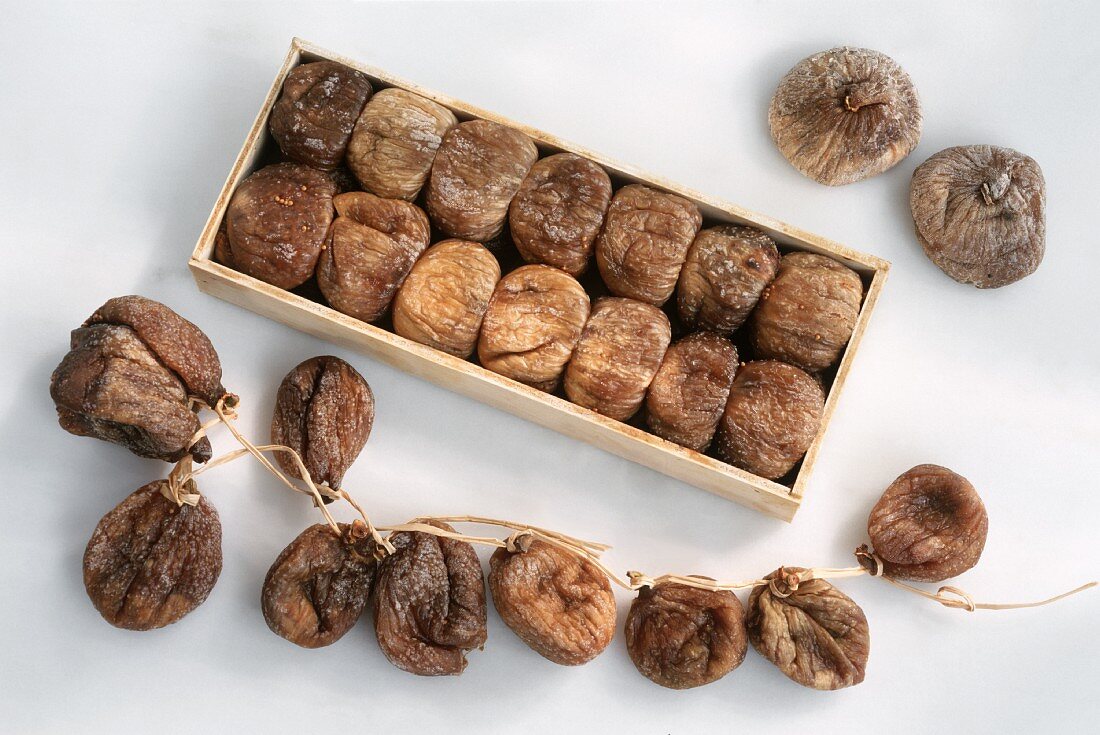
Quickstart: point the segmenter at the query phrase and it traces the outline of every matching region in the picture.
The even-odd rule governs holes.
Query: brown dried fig
[[[640,673],[661,686],[673,689],[688,689],[716,681],[735,669],[743,662],[748,646],[743,607],[733,592],[702,589],[673,582],[662,582],[653,587],[643,587],[631,605],[625,627],[626,646],[631,659]]]
[[[535,162],[508,209],[511,237],[524,260],[530,263],[541,263],[557,267],[576,277],[585,271],[611,198],[612,186],[609,176],[601,167],[589,160],[571,153],[559,153]]]
[[[769,123],[773,139],[784,157],[803,174],[820,183],[834,186],[856,182],[882,173],[902,160],[915,148],[921,136],[922,114],[916,90],[908,74],[891,58],[877,51],[844,47],[821,52],[801,61],[780,81],[769,108]]]
[[[939,582],[959,575],[976,565],[984,548],[988,527],[988,519],[985,506],[974,488],[965,478],[941,466],[926,464],[914,467],[901,475],[888,487],[872,510],[868,522],[868,531],[875,554],[883,561],[885,574],[898,578],[929,582]]]
[[[775,241],[763,232],[750,227],[731,225],[723,225],[702,230],[696,237],[689,250],[678,280],[677,291],[678,312],[682,322],[691,329],[708,330],[729,334],[741,327],[758,301],[764,289],[774,278],[778,270],[780,257]]]
[[[604,281],[612,293],[658,306],[664,304],[672,294],[688,251],[701,225],[701,215],[696,205],[682,197],[637,184],[631,184],[620,189],[613,197],[595,247],[597,264]]]
[[[1031,274],[1039,267],[1045,253],[1045,182],[1041,169],[1033,159],[1012,149],[982,145],[949,148],[939,152],[916,168],[911,182],[910,203],[918,239],[928,257],[952,279],[981,288],[996,288],[1013,283]]]
[[[751,319],[751,339],[757,357],[784,361],[810,371],[823,370],[836,362],[852,335],[861,307],[863,291],[862,281],[856,272],[832,258],[807,252],[796,252],[782,256],[777,277],[764,291]]]
[[[133,630],[147,630],[164,627],[179,620],[205,601],[218,579],[222,565],[220,520],[214,507],[202,496],[194,506],[172,502],[161,492],[167,481],[157,481],[139,488],[100,520],[87,546],[83,560],[83,573],[85,588],[95,608],[113,626]],[[197,494],[194,482],[189,480],[183,489],[188,493]]]
[[[564,390],[570,401],[614,419],[625,421],[635,414],[640,407],[671,340],[671,327],[667,317],[659,308],[631,299],[604,296],[596,301],[564,375]]]
[[[428,99],[398,88],[388,88],[378,92],[367,104],[357,122],[347,149],[347,163],[364,189],[382,197],[413,201],[427,179],[433,162],[445,134],[458,123],[450,110]]]
[[[498,549],[491,557],[489,583],[495,607],[506,625],[533,650],[549,660],[560,665],[580,665],[589,662],[607,648],[615,633],[616,607],[608,577],[592,563],[542,540],[530,540],[527,551]]]
[[[300,65],[291,70],[284,81],[281,95],[272,109],[269,121],[270,132],[286,156],[296,162],[324,169],[335,169],[343,160],[354,126],[372,92],[370,81],[363,73],[333,61],[319,61]]]
[[[730,464],[767,479],[777,479],[788,473],[805,453],[819,431],[824,409],[824,394],[818,383],[809,375],[796,367],[776,361],[747,362],[736,374],[717,433],[716,442],[719,457]]]

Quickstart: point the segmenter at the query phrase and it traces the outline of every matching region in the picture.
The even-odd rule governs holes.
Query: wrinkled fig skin
[[[857,604],[825,580],[814,579],[803,583],[787,597],[776,596],[766,584],[755,587],[749,597],[746,624],[750,641],[759,653],[774,664],[790,679],[803,686],[820,690],[835,690],[859,684],[864,679],[870,648],[869,628],[864,613]],[[786,571],[796,573],[804,570],[790,566]],[[769,581],[777,576],[782,569],[765,577]]]
[[[381,197],[413,201],[426,181],[433,162],[445,134],[458,123],[451,111],[424,97],[396,88],[380,90],[368,103],[355,126],[347,152],[347,163],[364,189]]]
[[[988,529],[988,519],[985,507],[973,486],[963,477],[943,467],[927,464],[914,467],[897,478],[887,489],[872,510],[868,522],[868,531],[875,554],[884,561],[884,573],[892,577],[927,582],[938,582],[958,576],[976,565],[984,548]]]
[[[487,308],[479,336],[478,353],[482,367],[547,392],[555,390],[590,314],[590,300],[583,288],[573,277],[556,268],[543,265],[530,265],[518,268],[507,275],[499,282]]]
[[[373,90],[368,78],[360,72],[332,61],[319,61],[301,65],[291,70],[284,82],[281,95],[272,109],[269,124],[271,134],[287,157],[296,162],[323,169],[334,169],[342,163],[354,126]]]
[[[658,436],[695,451],[702,452],[709,447],[726,404],[738,364],[737,349],[725,338],[712,332],[699,332],[677,341],[670,346],[648,390],[646,398],[646,420],[651,431]]]
[[[239,185],[230,202],[226,217],[227,234],[232,268],[281,288],[292,289],[306,282],[312,275],[333,218],[333,197],[337,189],[333,179],[321,171],[296,163],[279,163],[261,169],[251,175]]]
[[[357,457],[369,437],[374,417],[374,398],[369,384],[351,365],[334,356],[319,356],[304,361],[288,373],[279,387],[271,428],[272,443],[290,447],[300,455],[314,482],[338,489],[345,473]],[[297,465],[290,456],[280,452],[275,455],[281,467],[296,478],[299,472]]]
[[[446,134],[434,160],[427,188],[427,209],[433,224],[449,237],[487,243],[502,233],[510,204],[538,156],[537,148],[531,139],[521,132],[487,120],[472,120],[457,125]]]
[[[688,251],[701,225],[701,214],[693,203],[681,197],[635,183],[621,188],[613,197],[595,247],[597,265],[607,287],[615,295],[634,299],[657,306],[664,304],[673,293]]]
[[[835,48],[806,58],[789,71],[779,84],[769,108],[769,123],[772,137],[784,157],[803,174],[820,183],[832,186],[853,183],[882,173],[904,159],[916,146],[921,136],[922,118],[918,96],[909,76],[893,59],[877,51],[855,48]]]
[[[479,243],[452,239],[438,243],[427,250],[413,267],[394,299],[393,324],[395,332],[401,336],[461,358],[469,357],[476,346],[483,319],[491,297],[500,278],[500,266],[491,252]]]
[[[479,559],[469,543],[418,532],[400,532],[391,538],[397,552],[384,559],[379,566],[374,603],[376,633],[380,647],[391,663],[403,670],[422,676],[455,675],[462,673],[467,664],[465,652],[484,645],[486,638],[486,607],[485,586]],[[446,530],[454,530],[444,524],[435,524]]]
[[[861,307],[863,291],[862,281],[856,272],[829,257],[805,252],[797,252],[782,256],[777,277],[764,291],[750,322],[751,340],[757,357],[784,361],[810,371],[824,370],[837,361],[852,335]]]
[[[718,680],[738,667],[743,662],[748,646],[743,607],[733,592],[701,589],[677,583],[664,582],[652,587],[642,588],[631,605],[625,627],[626,646],[631,659],[640,673],[661,686],[673,689],[686,689],[701,686]]]
[[[667,316],[658,308],[635,300],[615,297],[603,297],[596,301],[565,373],[564,387],[568,400],[618,421],[626,421],[637,412],[658,369],[671,340],[671,327]]]
[[[524,260],[530,263],[541,263],[557,267],[576,277],[585,271],[611,199],[612,185],[608,174],[594,162],[571,153],[559,153],[537,161],[523,182],[509,209],[509,220],[511,237]]]
[[[1045,253],[1045,183],[1041,169],[1033,159],[1012,149],[983,145],[948,148],[934,155],[916,168],[911,182],[910,204],[919,242],[932,262],[954,280],[981,288],[996,288],[1013,283],[1031,274],[1039,267]]]
[[[734,380],[715,440],[718,456],[728,463],[764,478],[775,480],[788,473],[805,453],[819,431],[823,414],[825,396],[819,384],[808,374],[796,367],[776,361],[749,362],[741,367]]]
[[[742,326],[759,300],[764,289],[774,278],[778,270],[780,257],[775,241],[762,232],[751,227],[722,225],[702,230],[695,238],[680,274],[677,287],[677,302],[680,319],[689,328],[730,334]]]
[[[593,564],[546,542],[536,539],[531,542],[527,551],[510,552],[500,548],[491,556],[489,584],[495,607],[506,625],[533,650],[554,663],[572,666],[587,663],[607,648],[613,638],[616,621],[616,604],[607,576]]]
[[[383,199],[365,192],[350,192],[334,197],[334,204],[338,214],[332,226],[317,265],[316,277],[319,288],[331,306],[341,312],[367,322],[375,321],[384,315],[397,291],[417,259],[430,243],[430,225],[424,212],[414,205],[399,199]]]
[[[161,493],[162,480],[139,488],[100,520],[87,546],[82,563],[85,588],[94,606],[107,621],[116,627],[133,630],[149,630],[166,626],[179,620],[205,601],[218,579],[222,565],[220,520],[214,507],[202,496],[196,506],[176,505]],[[186,492],[196,492],[193,482],[187,484]]]
[[[317,524],[306,529],[280,553],[267,574],[261,591],[261,607],[268,626],[276,634],[301,647],[318,648],[334,643],[356,624],[368,601],[375,570],[373,551],[365,526],[340,525],[342,537],[326,524]]]

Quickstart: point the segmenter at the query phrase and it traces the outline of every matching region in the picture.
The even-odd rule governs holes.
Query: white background
[[[134,634],[107,626],[86,599],[79,572],[85,543],[100,516],[167,466],[58,429],[47,389],[50,372],[67,349],[68,332],[110,296],[138,292],[166,302],[206,330],[222,355],[226,386],[243,396],[243,429],[264,438],[277,382],[301,358],[332,351],[350,360],[370,380],[379,402],[374,434],[346,482],[384,523],[424,514],[478,514],[517,518],[615,544],[607,559],[615,567],[748,578],[786,564],[849,565],[873,501],[897,474],[920,462],[941,463],[969,477],[988,504],[991,532],[981,564],[956,582],[983,601],[1025,600],[1047,596],[1097,576],[1096,524],[1100,517],[1100,305],[1096,234],[1100,60],[1097,6],[1086,3],[758,3],[731,5],[226,5],[49,5],[4,1],[0,19],[5,39],[0,86],[0,233],[4,306],[0,444],[4,482],[0,540],[0,731],[258,730],[512,732],[737,732],[1062,730],[1098,718],[1100,591],[1039,610],[967,613],[938,607],[865,577],[838,583],[866,609],[874,642],[865,684],[832,694],[802,689],[752,651],[742,667],[718,683],[687,692],[664,691],[635,672],[619,636],[605,654],[583,668],[558,668],[529,651],[490,611],[490,641],[459,678],[419,679],[389,666],[365,621],[327,650],[302,651],[269,632],[258,609],[259,585],[278,551],[318,515],[246,461],[214,471],[200,483],[224,521],[224,572],[210,599],[184,621],[161,631]],[[893,262],[893,272],[847,383],[804,504],[793,525],[783,524],[198,293],[184,263],[293,34]],[[766,107],[778,78],[805,55],[845,43],[888,52],[911,73],[923,101],[925,135],[912,157],[874,180],[834,190],[800,177],[778,154],[767,135]],[[906,197],[912,169],[944,146],[972,143],[1014,146],[1040,162],[1048,184],[1047,258],[1035,276],[990,293],[955,284],[925,259],[913,236]],[[630,598],[620,594],[620,625]]]

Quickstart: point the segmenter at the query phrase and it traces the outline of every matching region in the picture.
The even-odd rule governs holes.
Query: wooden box
[[[370,67],[294,39],[220,194],[188,264],[200,290],[329,341],[360,352],[416,376],[596,446],[660,472],[781,519],[791,521],[807,487],[820,446],[871,313],[888,274],[889,263],[657,177],[555,137]],[[864,280],[865,296],[853,336],[831,380],[822,428],[787,486],[752,475],[710,457],[686,449],[645,432],[518,383],[473,364],[413,342],[381,328],[344,315],[320,303],[270,285],[218,264],[213,258],[214,241],[233,191],[275,148],[267,132],[268,115],[279,94],[286,74],[297,64],[322,59],[335,60],[368,74],[376,90],[393,85],[427,97],[453,110],[460,120],[481,117],[524,131],[539,145],[541,155],[568,150],[592,159],[607,170],[617,186],[636,181],[679,194],[695,202],[703,213],[705,226],[725,222],[751,225],[772,235],[783,251],[802,250],[830,255],[856,270]]]

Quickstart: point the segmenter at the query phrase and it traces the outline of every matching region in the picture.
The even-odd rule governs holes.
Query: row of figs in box
[[[549,393],[561,388],[571,402],[624,422],[645,406],[647,427],[656,435],[699,452],[714,444],[718,458],[762,477],[776,480],[791,471],[820,429],[825,395],[816,374],[835,364],[851,335],[862,303],[863,285],[858,273],[831,258],[801,251],[782,256],[771,237],[749,226],[723,225],[705,228],[697,205],[679,196],[637,183],[614,190],[610,176],[594,162],[569,152],[543,157],[525,133],[484,119],[460,122],[448,108],[405,90],[390,87],[374,94],[366,75],[331,61],[301,64],[290,72],[269,118],[269,130],[288,160],[259,169],[237,187],[216,240],[215,257],[223,263],[281,288],[293,289],[312,279],[333,309],[369,323],[391,314],[393,330],[401,336],[465,359],[475,353],[484,368]],[[492,250],[500,248],[507,234],[527,264],[504,275]],[[578,280],[593,255],[608,295],[593,300]],[[755,361],[739,365],[737,348],[728,338],[745,323]],[[678,318],[691,334],[672,344],[672,326],[662,307],[675,293]]]

